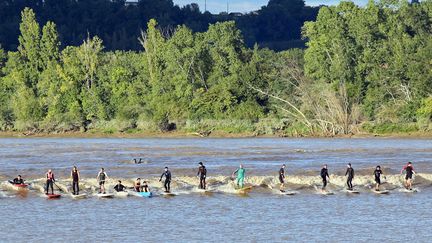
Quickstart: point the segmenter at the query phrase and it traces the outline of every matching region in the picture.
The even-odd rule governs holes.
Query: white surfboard
[[[295,195],[299,193],[296,191],[282,191],[279,190],[275,191],[279,194],[284,195]]]
[[[324,195],[334,195],[334,193],[330,191],[321,191],[321,194]]]
[[[347,193],[357,194],[361,193],[359,191],[355,190],[346,190]]]
[[[100,193],[96,194],[98,196],[96,197],[103,198],[113,198],[114,196],[114,194],[110,193],[104,193],[106,194]]]
[[[165,197],[170,197],[177,196],[177,194],[176,193],[168,192],[162,192],[162,195]]]
[[[382,190],[376,191],[377,190],[372,190],[374,193],[379,194],[389,194],[390,191],[386,190]]]
[[[123,198],[128,197],[129,193],[126,191],[122,191],[118,192],[115,192],[114,195],[116,197]]]
[[[72,199],[83,199],[87,197],[87,194],[81,194],[77,195],[71,194]]]

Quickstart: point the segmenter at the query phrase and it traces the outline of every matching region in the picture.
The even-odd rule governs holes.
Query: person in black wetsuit
[[[321,170],[321,173],[320,173],[323,183],[322,191],[325,191],[325,189],[327,185],[327,183],[331,182],[330,181],[330,178],[328,173],[327,164],[324,164]],[[327,179],[328,177],[328,181]]]
[[[406,171],[405,182],[405,188],[411,190],[412,190],[412,184],[413,174],[417,173],[415,172],[413,167],[412,162],[408,162],[406,166],[405,165],[401,171],[401,175],[403,172],[404,171]]]
[[[348,176],[347,181],[348,190],[353,190],[352,179],[353,181],[354,175],[354,169],[352,167],[351,163],[348,163],[347,167],[348,167],[346,171],[345,176]]]
[[[284,187],[285,171],[285,166],[287,165],[283,164],[279,171],[279,182],[281,183],[280,187],[280,191],[282,192],[286,192],[284,191]]]
[[[78,171],[76,166],[73,166],[73,168],[71,172],[72,181],[73,195],[79,195],[79,183],[80,175],[79,171]]]
[[[207,172],[206,168],[203,164],[202,162],[198,162],[199,166],[197,174],[198,178],[199,176],[200,181],[199,188],[205,190],[206,188],[206,176]]]
[[[122,184],[121,180],[119,180],[117,184],[114,186],[114,190],[117,192],[120,192],[125,191],[126,187],[123,185]]]
[[[24,181],[21,176],[22,175],[18,175],[16,179],[15,177],[12,181],[9,181],[10,183],[15,184],[24,184]]]
[[[380,190],[379,187],[381,183],[381,175],[383,175],[383,173],[379,164],[377,167],[376,165],[376,168],[374,172],[375,182],[376,182],[375,186],[375,190],[378,191]]]
[[[165,190],[165,192],[169,193],[170,191],[171,174],[171,173],[168,168],[169,167],[165,167],[165,171],[162,174],[159,180],[160,181],[162,181],[162,178],[165,176],[164,186]]]

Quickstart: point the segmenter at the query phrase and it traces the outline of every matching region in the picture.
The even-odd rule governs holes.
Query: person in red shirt
[[[409,190],[412,190],[412,180],[413,174],[416,174],[413,167],[412,162],[408,162],[406,166],[404,166],[400,173],[401,174],[404,172],[402,171],[406,171],[405,182],[405,188]]]

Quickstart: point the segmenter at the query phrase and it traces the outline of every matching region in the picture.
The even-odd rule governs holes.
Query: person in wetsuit
[[[245,169],[244,169],[242,164],[240,164],[239,168],[235,171],[233,172],[232,176],[233,178],[235,174],[237,174],[236,183],[239,188],[243,188],[244,184],[245,173]]]
[[[162,178],[165,177],[164,185],[165,191],[165,192],[169,193],[170,191],[171,175],[171,173],[168,168],[169,167],[165,167],[164,171],[161,176],[159,180],[160,181],[162,181]]]
[[[141,178],[137,178],[135,182],[134,183],[134,187],[136,192],[140,192],[142,191],[141,184]]]
[[[205,190],[206,188],[206,176],[207,172],[206,168],[203,164],[202,162],[198,162],[199,166],[197,174],[198,178],[199,176],[200,181],[199,188]]]
[[[120,179],[116,185],[115,187],[114,185],[114,189],[116,192],[120,192],[125,191],[126,188],[123,184],[122,186],[122,182],[121,183]]]
[[[280,191],[283,192],[284,192],[284,185],[285,173],[285,169],[286,165],[284,164],[283,164],[279,171],[279,182],[281,183],[280,187]]]
[[[76,166],[73,166],[73,168],[71,172],[72,182],[73,195],[79,195],[79,186],[80,174]]]
[[[374,172],[375,182],[376,183],[375,186],[375,190],[378,191],[380,190],[379,187],[381,183],[381,175],[383,175],[383,173],[379,164],[377,167],[376,165],[376,168]]]
[[[346,171],[345,176],[349,176],[347,178],[347,182],[348,190],[353,190],[352,179],[353,181],[354,175],[354,169],[352,167],[351,163],[348,163],[347,167],[348,167]]]
[[[324,164],[321,170],[320,175],[322,179],[323,183],[322,191],[324,191],[327,185],[327,182],[328,184],[330,182],[330,178],[328,173],[327,164]],[[327,179],[328,177],[328,181]]]
[[[409,190],[412,190],[412,180],[413,174],[417,173],[415,172],[413,167],[412,162],[408,162],[403,168],[400,173],[402,174],[404,170],[405,172],[406,170],[405,183],[405,188]]]
[[[99,188],[99,193],[103,193],[104,194],[106,193],[105,188],[105,183],[107,179],[108,181],[108,177],[104,169],[105,168],[101,168],[101,169],[98,174],[97,177],[97,181],[99,182],[100,190]]]
[[[15,177],[12,181],[9,181],[10,183],[15,184],[24,184],[24,181],[21,176],[22,175],[18,175],[16,179]]]
[[[46,194],[50,193],[49,192],[49,188],[51,188],[51,194],[54,194],[53,183],[54,185],[55,179],[54,174],[50,168],[46,174]]]

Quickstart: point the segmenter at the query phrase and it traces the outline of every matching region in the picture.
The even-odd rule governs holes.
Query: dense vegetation
[[[41,23],[49,21],[56,23],[61,43],[65,47],[71,45],[75,46],[81,44],[83,39],[87,38],[87,33],[98,36],[104,40],[104,45],[107,50],[140,50],[141,46],[137,40],[141,29],[146,29],[147,22],[151,19],[157,19],[159,27],[167,31],[178,25],[185,25],[195,32],[201,32],[206,31],[209,25],[221,21],[235,20],[245,39],[245,43],[251,48],[256,42],[263,46],[267,46],[274,49],[285,49],[293,47],[304,47],[304,43],[301,39],[301,28],[305,21],[315,20],[319,8],[306,7],[303,0],[270,0],[268,4],[258,11],[240,16],[224,13],[214,15],[208,12],[202,13],[197,4],[190,4],[180,8],[173,4],[173,0],[140,0],[137,5],[127,5],[124,0],[1,0],[0,5],[0,33],[8,33],[0,36],[0,42],[6,50],[16,50],[18,44],[20,13],[26,6],[32,8]]]
[[[306,22],[302,32],[308,41],[306,50],[295,49],[279,52],[255,47],[251,49],[246,47],[241,32],[232,21],[211,24],[206,32],[195,32],[183,25],[170,32],[159,29],[156,20],[149,20],[147,29],[138,39],[144,51],[104,51],[103,41],[98,37],[89,35],[81,45],[61,48],[56,26],[53,22],[47,22],[41,29],[32,10],[26,8],[22,13],[18,51],[0,52],[0,128],[4,130],[25,131],[87,131],[118,132],[165,131],[206,132],[216,130],[232,133],[278,134],[285,135],[325,135],[350,134],[365,130],[371,132],[404,132],[432,130],[432,32],[432,0],[409,5],[406,1],[383,1],[361,8],[350,2],[342,2],[339,6],[321,8],[316,22]]]

